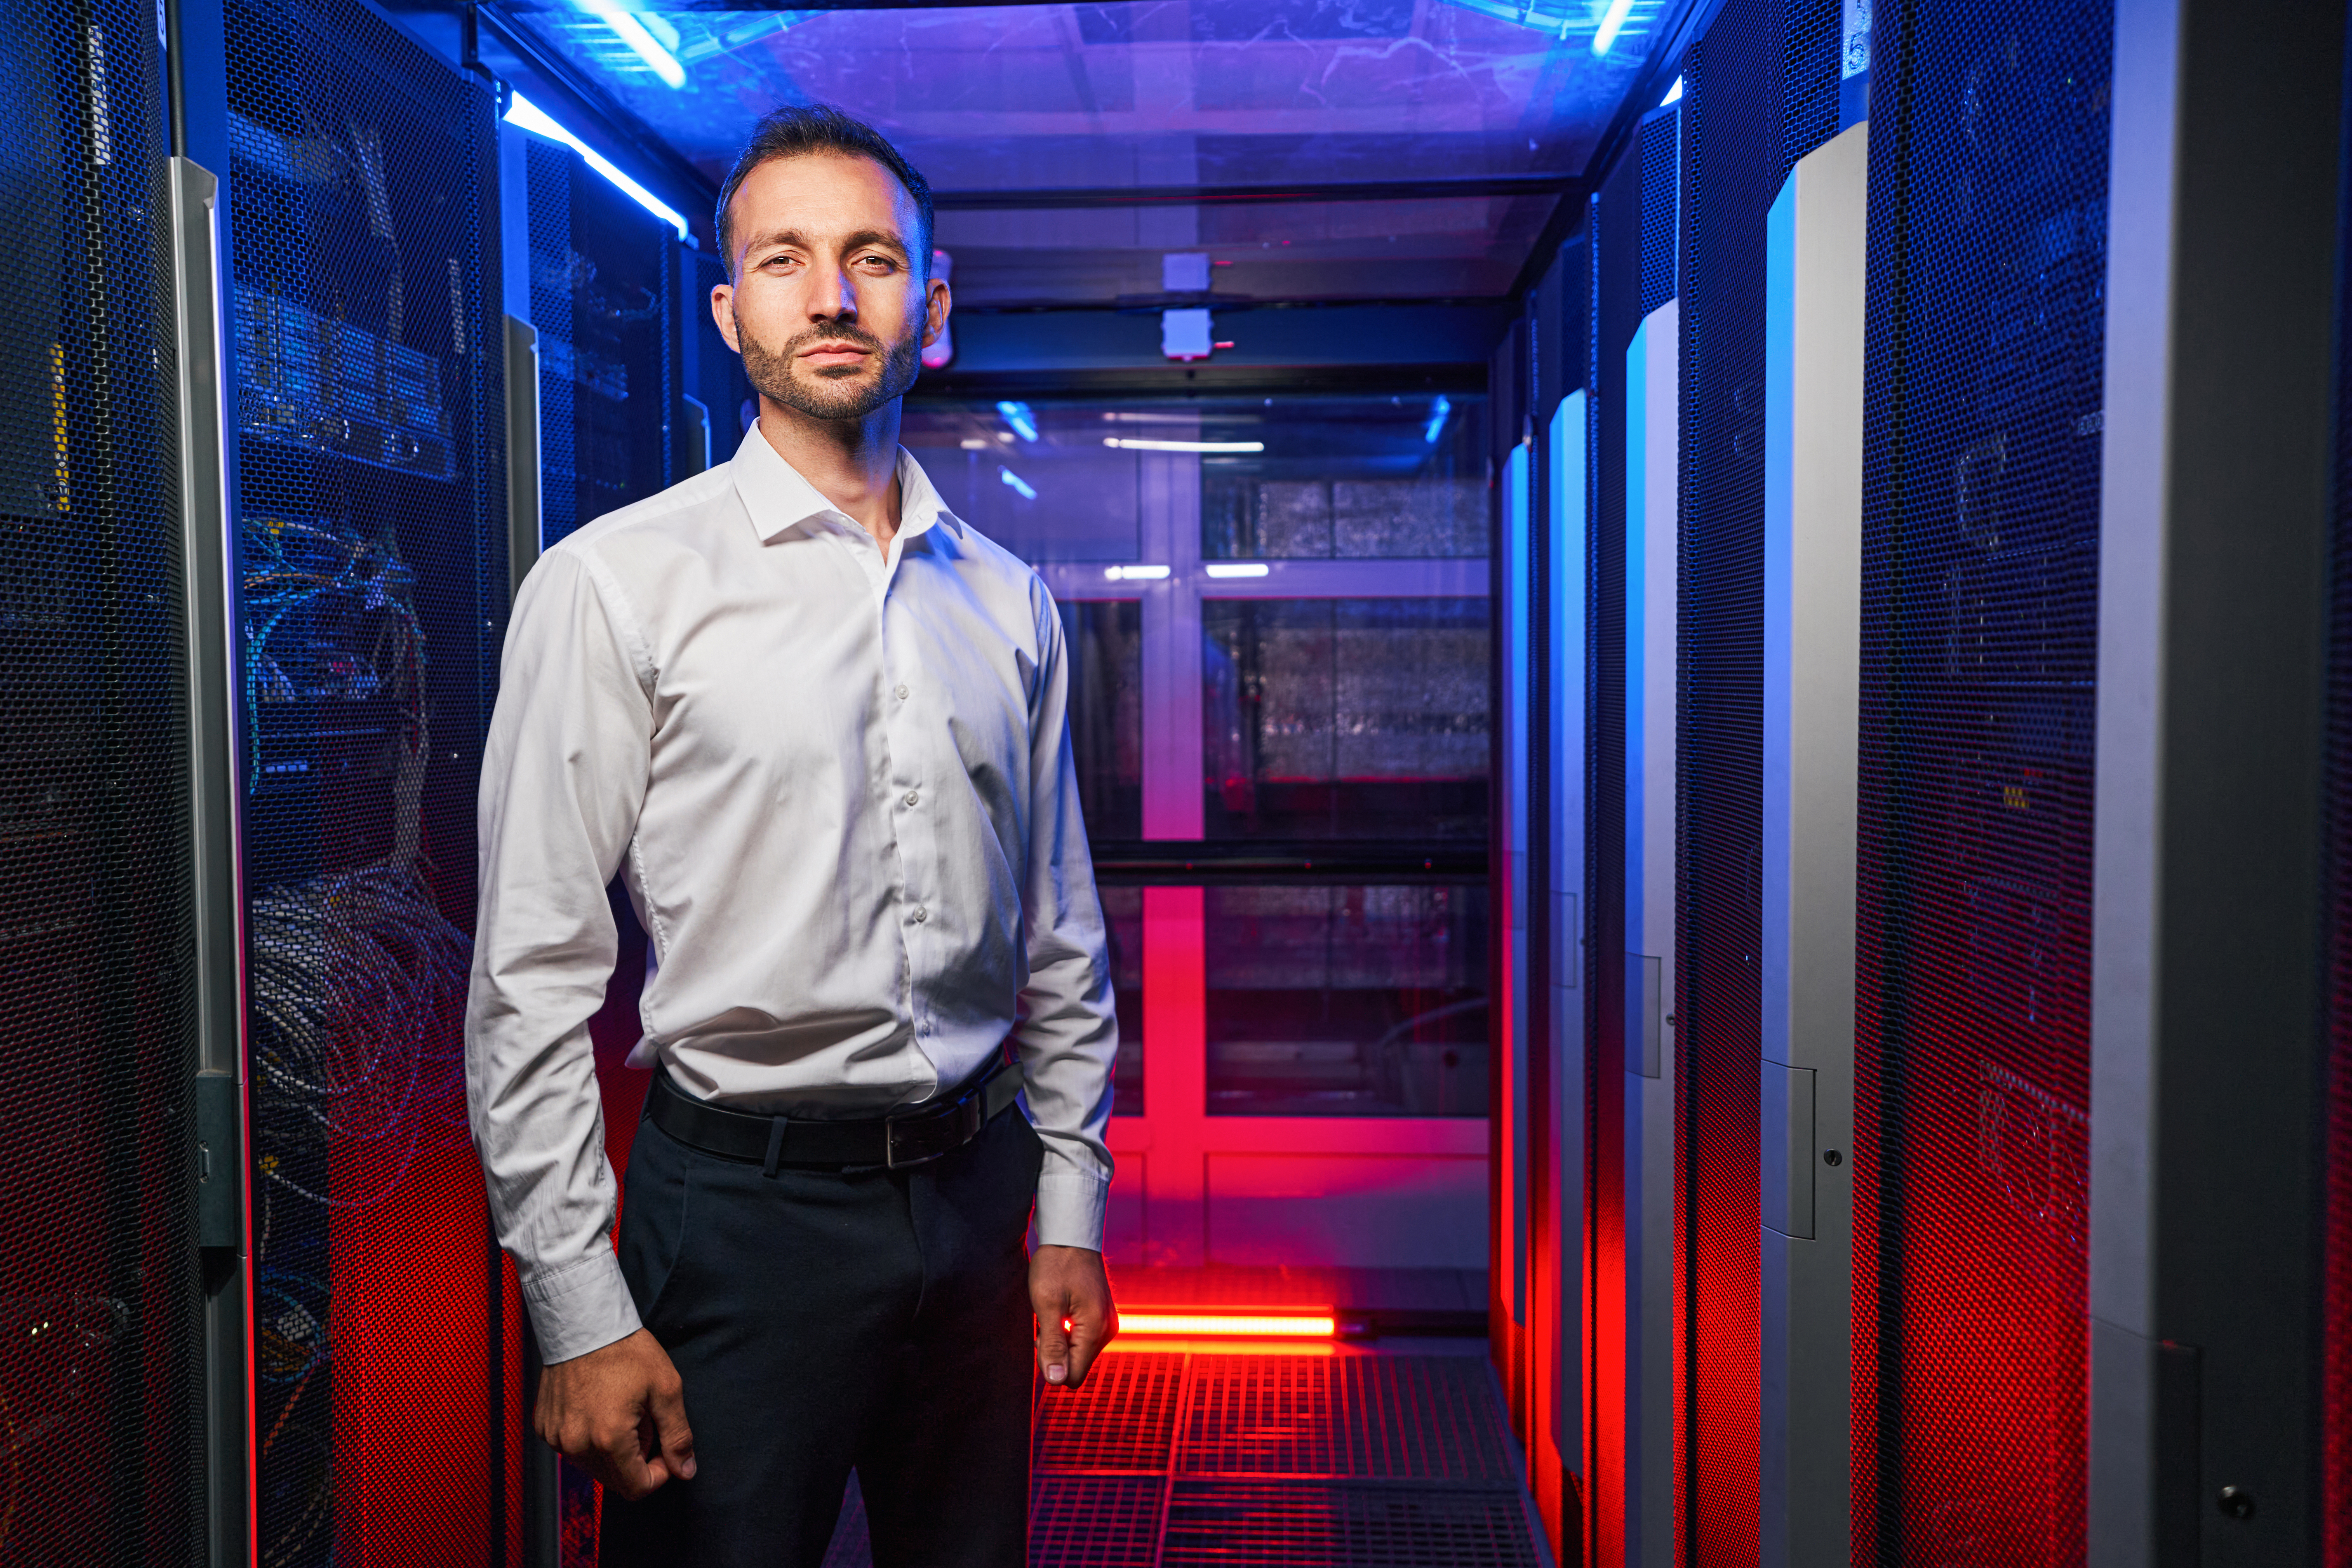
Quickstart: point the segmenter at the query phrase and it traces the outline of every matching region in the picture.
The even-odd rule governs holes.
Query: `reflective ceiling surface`
[[[1114,4],[805,11],[677,8],[626,13],[606,0],[533,1],[510,15],[716,184],[758,115],[782,103],[830,102],[877,125],[922,170],[940,196],[940,244],[952,254],[960,304],[1142,303],[1160,295],[1161,252],[1208,250],[1221,301],[1495,296],[1507,290],[1567,182],[1581,174],[1685,0],[1127,0]]]

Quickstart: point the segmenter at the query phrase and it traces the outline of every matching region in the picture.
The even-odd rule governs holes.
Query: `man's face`
[[[923,259],[915,251],[921,219],[912,198],[887,169],[868,158],[824,153],[772,160],[756,167],[739,186],[731,203],[732,282],[714,288],[711,307],[719,331],[742,357],[749,380],[765,397],[820,420],[856,420],[904,394],[918,374],[920,350],[944,330],[950,306],[947,284],[924,278]]]

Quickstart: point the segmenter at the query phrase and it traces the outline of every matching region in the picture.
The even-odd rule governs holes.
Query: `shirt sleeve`
[[[524,582],[509,625],[479,789],[479,905],[466,1026],[467,1107],[497,1237],[513,1258],[544,1362],[569,1360],[633,1333],[640,1324],[608,1237],[617,1214],[588,1026],[615,962],[617,936],[604,890],[627,849],[647,784],[652,718],[643,644],[615,583],[570,550],[545,555]]]
[[[1112,1161],[1104,1139],[1112,1108],[1112,1070],[1118,1039],[1107,940],[1078,796],[1066,710],[1068,674],[1061,619],[1041,581],[1037,583],[1041,658],[1031,722],[1031,838],[1024,904],[1028,969],[1014,1039],[1023,1061],[1029,1113],[1045,1148],[1035,1207],[1039,1243],[1100,1250]]]

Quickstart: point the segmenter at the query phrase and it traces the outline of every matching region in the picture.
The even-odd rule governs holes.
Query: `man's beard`
[[[911,330],[897,345],[887,345],[861,328],[846,324],[814,328],[798,334],[780,351],[771,350],[744,328],[738,313],[735,325],[747,378],[764,397],[814,418],[836,422],[859,419],[906,393],[919,371],[919,335]],[[799,353],[810,344],[828,342],[851,342],[880,357],[880,375],[868,383],[864,378],[864,366],[835,366],[796,374]]]

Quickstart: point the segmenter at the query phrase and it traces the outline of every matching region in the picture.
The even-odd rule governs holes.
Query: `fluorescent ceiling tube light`
[[[574,0],[581,10],[598,18],[672,89],[683,89],[687,78],[683,67],[638,18],[611,0]]]
[[[1611,0],[1593,37],[1592,50],[1596,56],[1604,56],[1614,44],[1627,19],[1634,0]]]
[[[1108,437],[1103,438],[1105,447],[1119,449],[1195,453],[1262,453],[1265,449],[1264,443],[1255,441],[1232,442],[1213,442]]]
[[[1034,443],[1039,439],[1039,432],[1033,412],[1024,402],[1002,401],[996,404],[996,410],[1013,432],[1024,442]]]
[[[1203,569],[1209,577],[1223,579],[1244,578],[1262,578],[1268,575],[1270,568],[1265,563],[1221,563],[1206,564]]]
[[[673,226],[681,240],[688,239],[688,232],[685,219],[520,94],[511,92],[506,121],[562,142],[576,150],[592,167],[646,209]]]
[[[1031,485],[1007,468],[1000,467],[1000,479],[1004,485],[1013,489],[1025,500],[1036,500],[1037,492]]]
[[[1130,565],[1112,565],[1106,568],[1105,579],[1115,582],[1123,580],[1148,581],[1164,580],[1171,575],[1171,568],[1165,564],[1134,564]]]

